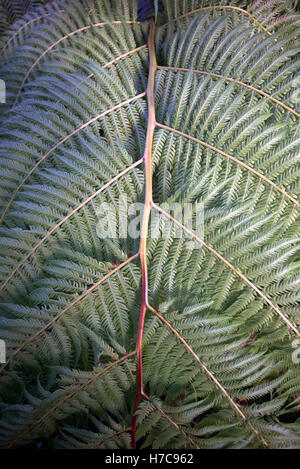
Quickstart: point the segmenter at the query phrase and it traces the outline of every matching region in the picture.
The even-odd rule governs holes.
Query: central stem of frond
[[[139,251],[141,264],[142,280],[142,296],[137,338],[136,350],[137,356],[137,392],[132,423],[132,445],[135,450],[136,446],[136,414],[143,392],[143,376],[142,353],[142,343],[145,317],[148,306],[148,278],[147,255],[147,241],[152,199],[152,159],[153,137],[156,124],[155,113],[154,91],[155,79],[155,74],[157,67],[155,44],[155,24],[152,18],[149,23],[150,29],[148,42],[149,54],[149,70],[147,91],[148,111],[148,122],[145,149],[144,153],[145,175],[145,193],[144,210],[141,231],[140,246]]]

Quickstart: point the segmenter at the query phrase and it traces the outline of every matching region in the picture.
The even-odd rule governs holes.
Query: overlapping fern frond
[[[288,5],[278,1],[231,2],[179,1],[164,0],[155,35],[157,65],[154,90],[156,117],[152,154],[153,200],[152,213],[161,236],[147,238],[149,302],[143,337],[143,381],[145,394],[137,410],[137,443],[142,448],[300,448],[299,365],[293,358],[294,342],[300,335],[299,304],[299,150],[300,146],[299,53],[300,17]],[[1,77],[6,81],[7,103],[1,105],[1,175],[0,190],[1,224],[0,299],[1,303],[0,338],[6,341],[8,360],[0,370],[0,442],[2,447],[31,446],[58,448],[132,448],[130,433],[136,395],[137,360],[136,349],[140,305],[142,300],[138,237],[100,238],[100,215],[103,205],[117,215],[117,229],[124,204],[144,203],[145,184],[143,160],[149,112],[146,92],[149,69],[148,22],[136,22],[137,2],[88,0],[84,1],[64,0],[27,13],[6,29],[2,38]],[[192,219],[197,217],[197,207],[203,207],[204,239],[189,231],[175,215],[164,212],[165,204],[192,205]]]

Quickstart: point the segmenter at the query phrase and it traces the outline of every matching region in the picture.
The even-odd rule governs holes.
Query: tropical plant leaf
[[[2,38],[1,77],[6,81],[6,103],[1,105],[0,257],[0,338],[6,342],[7,358],[0,371],[0,447],[85,448],[300,448],[299,405],[300,385],[297,340],[300,336],[299,303],[299,63],[299,17],[287,2],[249,2],[163,1],[163,18],[152,2],[140,2],[137,21],[137,3],[118,0],[63,0],[27,13],[6,29]],[[141,207],[140,232],[132,208]],[[126,224],[133,230],[123,233]]]

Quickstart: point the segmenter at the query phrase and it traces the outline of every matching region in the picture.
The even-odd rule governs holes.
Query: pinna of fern
[[[164,0],[155,27],[153,19],[138,22],[136,2],[65,0],[28,13],[4,32],[1,76],[6,78],[7,104],[2,106],[0,204],[1,208],[0,337],[7,345],[7,361],[0,369],[0,442],[2,447],[99,448],[300,448],[299,405],[299,365],[293,358],[295,340],[299,337],[299,102],[297,98],[299,63],[299,16],[286,5],[280,12],[277,2],[209,2],[198,0],[179,2]],[[99,238],[99,213],[105,203],[112,215],[122,210],[121,200],[145,205],[141,238]],[[204,208],[204,236],[203,240],[163,207],[174,204],[192,204],[194,219],[200,203]],[[149,217],[156,219],[158,236],[150,237]]]

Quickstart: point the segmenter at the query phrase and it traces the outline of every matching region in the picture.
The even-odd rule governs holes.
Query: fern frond
[[[182,2],[162,0],[162,10],[148,20],[137,21],[137,2],[106,0],[43,2],[15,0],[6,11],[0,10],[1,76],[5,81],[8,99],[1,105],[0,260],[0,338],[6,342],[7,357],[0,370],[0,446],[72,449],[126,449],[299,448],[299,402],[300,388],[298,355],[299,319],[299,116],[299,16],[291,3],[278,0],[245,2],[190,0]]]

